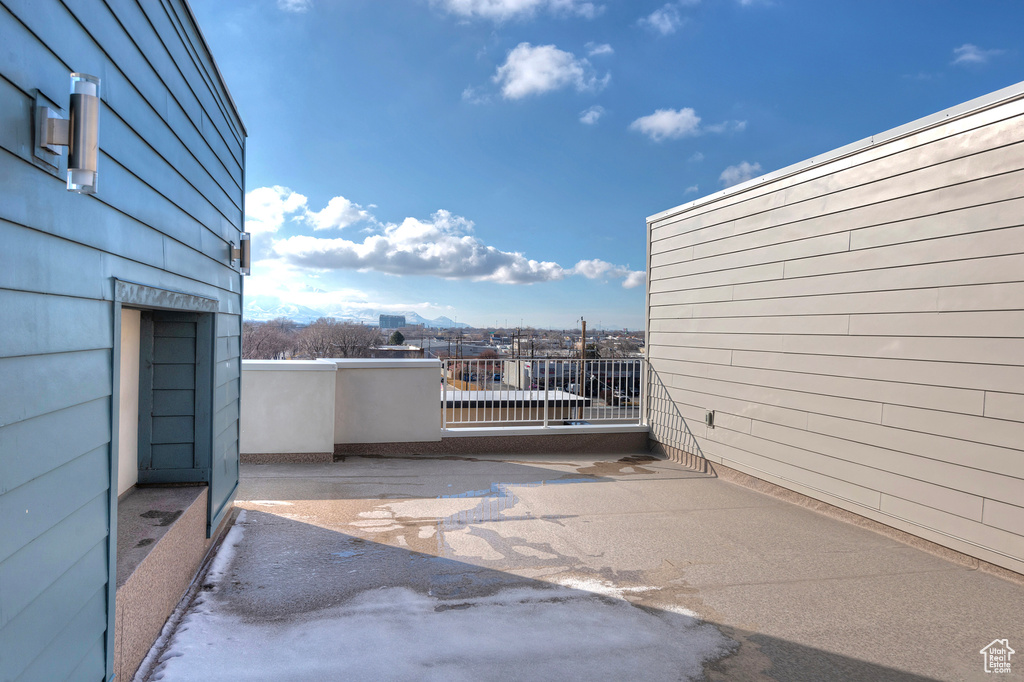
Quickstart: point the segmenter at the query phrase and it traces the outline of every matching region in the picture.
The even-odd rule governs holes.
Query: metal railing
[[[441,422],[444,429],[474,426],[546,426],[576,424],[615,423],[633,425],[641,423],[645,364],[641,358],[584,359],[551,357],[542,358],[442,359]]]

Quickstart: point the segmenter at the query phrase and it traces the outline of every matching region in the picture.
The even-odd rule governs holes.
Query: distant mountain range
[[[376,326],[381,314],[396,315],[404,315],[408,325],[422,324],[427,327],[448,328],[456,327],[465,328],[470,326],[464,323],[457,323],[444,316],[433,319],[427,319],[413,311],[384,311],[367,308],[336,307],[320,310],[284,301],[275,296],[262,295],[245,298],[243,318],[252,321],[266,321],[282,317],[301,323],[310,323],[321,317],[326,317]]]

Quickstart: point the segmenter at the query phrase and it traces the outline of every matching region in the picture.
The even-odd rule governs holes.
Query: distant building
[[[406,326],[406,319],[404,315],[382,315],[379,316],[379,327],[382,329],[397,329]]]

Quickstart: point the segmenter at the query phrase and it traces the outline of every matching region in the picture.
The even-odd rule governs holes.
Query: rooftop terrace
[[[462,679],[957,680],[985,679],[981,649],[997,638],[1024,641],[1019,606],[1024,600],[1024,586],[926,552],[879,533],[641,452],[630,455],[594,453],[589,455],[348,457],[332,463],[242,465],[236,524],[148,660],[140,679],[183,680],[227,679]]]

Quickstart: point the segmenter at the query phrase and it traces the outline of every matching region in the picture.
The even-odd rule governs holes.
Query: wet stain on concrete
[[[644,474],[657,474],[658,472],[638,464],[659,461],[659,458],[649,455],[636,455],[621,458],[614,462],[596,462],[589,466],[577,468],[578,473],[590,476],[602,476],[606,477],[613,476]]]
[[[158,521],[157,525],[163,527],[173,524],[182,514],[183,510],[170,511],[150,510],[139,515],[143,518],[150,519],[157,519]]]
[[[440,604],[434,608],[434,612],[441,612],[451,610],[462,610],[472,608],[476,604],[469,603],[465,603],[447,604]]]
[[[392,454],[385,455],[377,454],[342,455],[336,456],[336,461],[345,461],[346,457],[369,459],[402,460],[432,461],[453,461],[476,462],[488,461],[479,458],[451,455],[432,455],[415,453],[410,455]]]
[[[590,477],[584,478],[562,476],[548,480],[519,483],[492,483],[489,489],[472,491],[451,495],[440,495],[438,499],[480,498],[480,502],[473,508],[443,518],[438,521],[439,530],[446,530],[470,524],[514,520],[553,520],[559,518],[575,518],[570,515],[549,515],[542,517],[533,517],[529,511],[522,515],[506,515],[502,513],[513,508],[521,499],[513,493],[515,488],[535,488],[545,486],[595,482],[596,478]]]

